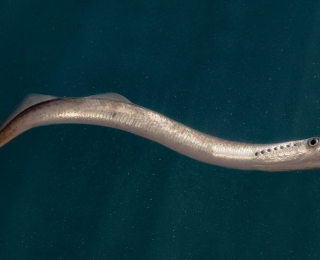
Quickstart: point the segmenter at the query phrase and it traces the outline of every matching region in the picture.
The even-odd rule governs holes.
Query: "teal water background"
[[[107,92],[118,92],[135,103],[162,113],[193,128],[218,137],[239,141],[264,143],[307,138],[319,135],[320,59],[320,5],[319,1],[113,1],[6,1],[0,2],[0,116],[4,118],[27,93],[39,93],[60,96],[85,96]],[[201,163],[176,153],[156,143],[118,130],[86,125],[56,125],[29,130],[0,149],[0,259],[245,259],[319,259],[320,249],[320,170],[276,173],[242,171],[222,168]]]

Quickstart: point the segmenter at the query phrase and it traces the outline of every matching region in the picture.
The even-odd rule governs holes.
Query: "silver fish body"
[[[32,128],[44,125],[59,124],[88,124],[104,126],[123,130],[154,141],[163,145],[177,152],[197,160],[207,163],[224,167],[246,170],[279,171],[313,169],[320,167],[320,142],[318,137],[301,140],[270,144],[257,144],[243,143],[225,140],[202,133],[175,121],[161,114],[134,104],[120,95],[113,93],[109,93],[81,98],[58,98],[53,96],[37,95],[28,96],[4,122],[0,129],[0,147],[22,133]]]

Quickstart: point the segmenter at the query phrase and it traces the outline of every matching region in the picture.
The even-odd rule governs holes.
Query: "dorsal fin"
[[[3,122],[0,127],[1,130],[9,121],[10,121],[16,116],[24,110],[38,103],[39,103],[50,100],[56,99],[58,97],[48,95],[36,94],[28,94],[16,107],[7,117]]]
[[[128,100],[128,99],[121,95],[116,93],[110,92],[108,93],[103,93],[85,97],[91,99],[89,98],[105,99],[117,101],[121,102],[126,103],[132,104],[132,102]]]

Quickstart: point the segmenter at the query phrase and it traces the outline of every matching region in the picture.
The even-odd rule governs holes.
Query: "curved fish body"
[[[122,96],[114,93],[107,93],[88,97],[72,98],[60,98],[52,96],[33,94],[26,97],[22,102],[8,117],[3,123],[0,129],[0,147],[7,143],[15,137],[32,128],[45,125],[58,124],[91,124],[120,129],[157,142],[177,152],[197,160],[207,163],[224,167],[246,170],[279,171],[314,169],[320,167],[320,144],[318,137],[313,137],[308,139],[269,144],[255,144],[235,142],[222,139],[202,133],[175,121],[161,114],[134,104]]]

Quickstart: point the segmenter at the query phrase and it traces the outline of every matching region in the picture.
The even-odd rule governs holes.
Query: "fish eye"
[[[319,142],[319,138],[312,137],[314,138],[310,138],[307,143],[308,143],[308,145],[312,147],[313,146],[317,145]]]

